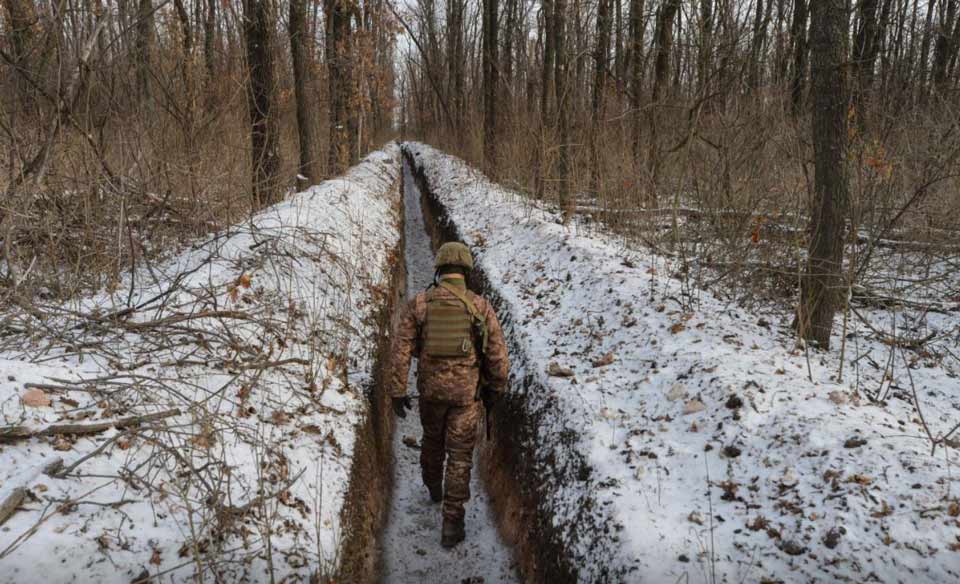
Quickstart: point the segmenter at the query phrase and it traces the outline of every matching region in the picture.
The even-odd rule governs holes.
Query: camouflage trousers
[[[419,409],[423,432],[421,455],[420,459],[423,481],[428,488],[444,487],[443,510],[444,518],[462,522],[465,513],[464,506],[470,497],[470,480],[473,458],[473,450],[476,443],[481,415],[481,402],[476,401],[463,405],[456,405],[420,400]],[[444,476],[444,463],[446,457],[446,472]]]

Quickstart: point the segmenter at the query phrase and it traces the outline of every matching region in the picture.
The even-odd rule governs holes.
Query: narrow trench
[[[385,584],[436,583],[494,584],[519,581],[509,549],[498,533],[488,497],[480,479],[476,456],[471,483],[471,499],[467,506],[465,541],[450,551],[440,547],[441,514],[439,505],[432,503],[421,480],[419,462],[421,431],[415,400],[415,408],[404,421],[398,418],[393,443],[394,467],[394,484],[385,532],[382,539],[382,580]],[[404,161],[403,177],[405,226],[405,257],[407,272],[407,301],[430,284],[434,271],[431,238],[426,229],[421,204],[421,195],[408,164]],[[408,395],[416,395],[416,366],[414,362],[408,382]],[[416,447],[408,446],[415,440]]]

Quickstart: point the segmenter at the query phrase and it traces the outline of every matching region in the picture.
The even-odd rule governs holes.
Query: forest
[[[50,545],[50,581],[572,582],[707,581],[947,581],[960,576],[960,500],[952,468],[960,440],[960,0],[0,0],[0,378],[0,583],[44,581],[28,571]],[[419,420],[404,421],[384,389],[395,363],[396,326],[416,292],[440,281],[437,247],[462,241],[472,253],[469,284],[500,316],[513,370],[501,405],[482,425],[465,546],[454,563],[436,546],[436,509],[421,505]],[[123,535],[124,525],[148,526],[144,538]]]

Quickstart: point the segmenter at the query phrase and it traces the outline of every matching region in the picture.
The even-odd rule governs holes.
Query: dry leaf
[[[251,275],[244,273],[238,278],[237,283],[238,286],[248,289],[251,287]]]
[[[547,373],[549,376],[560,377],[573,377],[574,373],[572,369],[568,367],[564,367],[555,362],[551,362],[547,369]]]
[[[866,475],[860,474],[854,474],[849,477],[845,482],[850,483],[855,483],[864,486],[871,484],[873,480],[872,477]]]
[[[837,405],[845,405],[848,401],[848,394],[844,392],[840,391],[832,391],[827,395],[831,401]]]
[[[290,417],[284,411],[278,410],[274,410],[271,416],[272,421],[276,424],[285,424],[289,421]]]
[[[592,361],[592,366],[595,368],[603,367],[612,364],[615,360],[614,354],[611,352],[596,360]]]
[[[46,407],[50,406],[52,402],[43,390],[34,388],[26,391],[21,397],[23,404],[29,407]]]
[[[670,327],[670,332],[673,334],[677,334],[682,331],[686,328],[685,324],[681,322],[677,322]]]
[[[61,451],[67,451],[72,450],[72,444],[64,436],[58,436],[54,442],[53,446],[54,450]]]
[[[161,563],[161,554],[158,549],[154,549],[149,563],[158,567]]]
[[[684,407],[683,412],[684,415],[692,414],[700,412],[705,410],[706,408],[705,404],[699,400],[695,399],[687,402]]]

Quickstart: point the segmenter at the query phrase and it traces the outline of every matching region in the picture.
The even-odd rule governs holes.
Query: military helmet
[[[449,242],[442,245],[437,252],[435,264],[436,268],[446,265],[451,265],[460,266],[469,270],[472,270],[474,266],[473,257],[468,247],[462,243],[456,242]]]

